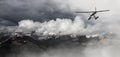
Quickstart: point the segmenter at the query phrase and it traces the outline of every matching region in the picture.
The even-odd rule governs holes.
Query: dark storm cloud
[[[43,21],[52,19],[61,18],[73,18],[73,16],[70,12],[70,10],[69,6],[68,6],[65,4],[63,4],[54,0],[0,0],[0,17],[3,21],[4,20],[5,23],[0,22],[0,24],[3,23],[1,24],[10,25],[17,24],[18,22],[19,21],[25,19],[30,19],[39,21]]]
[[[0,25],[14,25],[16,23],[11,22],[8,20],[7,20],[0,18]]]

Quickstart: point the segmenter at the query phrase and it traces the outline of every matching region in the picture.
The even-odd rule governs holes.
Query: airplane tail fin
[[[95,11],[97,11],[96,7],[95,6]]]

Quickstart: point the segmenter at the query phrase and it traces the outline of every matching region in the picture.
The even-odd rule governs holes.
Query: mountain
[[[24,35],[20,33],[16,35],[14,33],[14,35],[7,33],[1,33],[0,36],[0,56],[4,57],[6,54],[15,53],[20,53],[18,52],[22,50],[20,49],[24,50],[25,47],[26,49],[33,52],[34,50],[34,52],[39,51],[39,52],[44,51],[50,48],[54,48],[63,47],[71,48],[77,46],[86,46],[85,43],[87,43],[91,40],[97,40],[97,41],[99,40],[98,37],[91,38],[87,38],[86,35],[53,35],[39,36],[39,37],[34,35],[32,36]]]

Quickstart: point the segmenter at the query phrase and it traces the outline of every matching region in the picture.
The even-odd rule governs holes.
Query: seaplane
[[[93,18],[96,20],[100,17],[95,15],[100,12],[106,12],[111,10],[96,10],[96,6],[94,11],[76,11],[76,13],[91,13],[88,19],[89,20]]]

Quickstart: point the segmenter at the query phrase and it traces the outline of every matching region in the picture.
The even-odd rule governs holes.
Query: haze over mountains
[[[27,57],[81,57],[119,57],[119,48],[120,42],[119,44],[120,38],[120,25],[119,21],[120,21],[119,17],[120,13],[119,14],[120,7],[118,7],[120,3],[120,1],[118,0],[83,0],[58,0],[14,0],[0,0],[0,35],[1,34],[0,39],[11,39],[11,35],[14,36],[12,35],[16,36],[15,33],[20,33],[21,36],[25,36],[24,35],[28,37],[27,39],[29,39],[29,36],[30,38],[32,34],[38,37],[37,40],[40,36],[41,38],[39,39],[44,39],[48,40],[50,38],[47,36],[52,36],[54,38],[53,36],[58,36],[63,39],[64,38],[69,35],[76,36],[84,36],[89,37],[87,38],[88,40],[90,36],[93,36],[89,39],[93,39],[94,40],[89,42],[84,45],[86,46],[78,45],[80,44],[76,45],[76,43],[79,43],[75,41],[74,44],[71,40],[69,43],[69,40],[65,42],[68,46],[64,45],[64,43],[62,43],[59,47],[60,48],[51,48],[46,51],[42,53],[37,52],[38,49],[41,50],[33,44],[31,45],[30,46],[31,47],[33,46],[35,48],[30,48],[33,50],[36,49],[34,54],[30,54],[32,53],[30,52],[19,51],[23,48],[17,49],[17,47],[21,46],[25,46],[25,50],[29,47],[29,45],[20,45],[16,46],[16,44],[10,45],[10,47],[6,46],[6,49],[10,49],[9,48],[13,51],[13,54],[8,54],[5,56],[12,57],[16,57],[15,53],[17,53],[17,56],[20,57],[22,56]],[[93,10],[96,5],[98,11],[99,10],[110,10],[110,12],[104,13],[98,13],[97,15],[101,17],[97,20],[92,20],[88,21],[87,19],[89,16],[89,14],[76,14],[75,11],[86,11]],[[102,40],[101,41],[97,41],[93,38],[97,36],[100,36],[98,37]],[[69,49],[69,44],[70,44],[70,48],[72,45],[72,48]],[[50,40],[46,43],[50,43],[51,40]],[[74,37],[77,38],[73,40],[75,40],[80,37]],[[25,37],[20,37],[20,39],[23,38]],[[103,38],[108,38],[104,40]],[[9,35],[7,38],[6,35]],[[61,37],[64,35],[65,37]],[[99,44],[102,43],[103,45]],[[67,38],[71,38],[69,37],[67,37]],[[25,38],[23,41],[24,42]],[[65,47],[67,48],[62,48]]]

